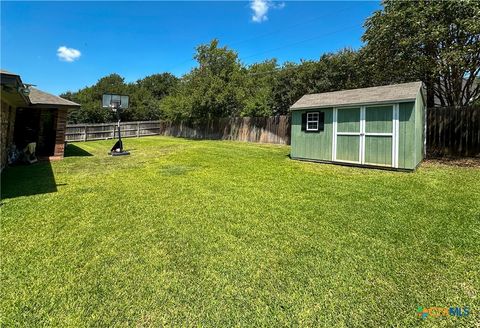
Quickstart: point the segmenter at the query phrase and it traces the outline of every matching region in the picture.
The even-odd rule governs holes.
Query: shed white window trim
[[[306,131],[318,131],[319,129],[319,112],[308,112],[307,115],[306,127]]]

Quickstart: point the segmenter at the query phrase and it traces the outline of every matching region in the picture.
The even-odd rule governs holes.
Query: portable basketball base
[[[121,138],[120,117],[120,112],[123,110],[128,108],[129,97],[125,96],[109,94],[103,94],[102,104],[104,108],[109,108],[116,113],[117,118],[117,122],[118,140],[112,148],[108,154],[112,156],[122,156],[129,155],[130,152],[123,150],[123,143]]]

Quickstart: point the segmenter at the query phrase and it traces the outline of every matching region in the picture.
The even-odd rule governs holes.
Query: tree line
[[[220,46],[218,39],[198,46],[194,58],[198,64],[191,71],[179,78],[169,73],[155,74],[132,83],[126,83],[120,75],[114,74],[101,78],[95,85],[73,92],[66,92],[60,96],[82,104],[81,110],[72,111],[69,115],[69,122],[112,122],[113,114],[101,108],[100,100],[103,93],[117,93],[130,95],[130,109],[122,114],[122,120],[150,120],[163,119],[173,121],[185,120],[197,122],[219,117],[242,116],[269,116],[288,113],[289,107],[306,93],[316,93],[422,80],[426,84],[427,106],[461,106],[477,101],[480,95],[480,1],[383,1],[383,8],[368,18],[364,24],[363,47],[357,50],[344,49],[337,52],[324,54],[317,60],[304,60],[299,63],[289,62],[280,64],[275,58],[248,65],[242,63],[237,52],[225,46]]]

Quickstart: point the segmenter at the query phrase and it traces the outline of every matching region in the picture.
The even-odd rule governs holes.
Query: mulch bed
[[[429,164],[434,164],[432,165],[438,164],[451,166],[464,167],[475,167],[480,168],[480,157],[455,158],[442,157],[440,158],[429,158],[424,161],[424,163]]]

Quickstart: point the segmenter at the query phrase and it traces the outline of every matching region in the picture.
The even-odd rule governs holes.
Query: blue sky
[[[242,62],[248,64],[275,57],[281,62],[288,61],[297,62],[301,59],[316,59],[326,52],[333,52],[345,47],[360,48],[363,23],[374,11],[380,9],[379,2],[345,1],[329,2],[267,2],[263,0],[254,1],[203,2],[1,2],[1,67],[21,75],[24,82],[37,84],[43,90],[56,94],[69,90],[74,91],[94,83],[101,77],[114,72],[124,76],[127,82],[134,81],[147,75],[167,71],[179,76],[189,71],[195,64],[193,57],[195,46],[217,37],[222,45],[229,46],[237,51]]]

